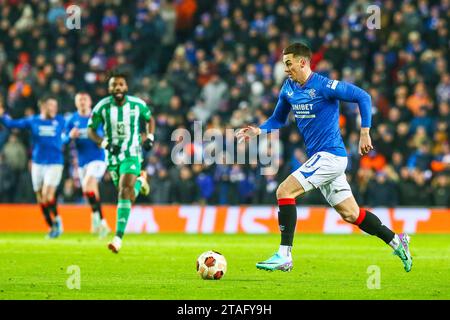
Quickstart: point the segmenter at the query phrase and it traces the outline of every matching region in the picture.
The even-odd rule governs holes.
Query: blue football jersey
[[[98,147],[88,136],[87,132],[89,117],[91,116],[82,116],[76,111],[68,121],[66,127],[65,134],[68,138],[70,131],[74,128],[78,128],[80,135],[75,141],[75,146],[77,151],[78,159],[78,163],[80,167],[82,167],[92,161],[99,160],[104,161],[105,156],[104,154],[104,150]],[[103,136],[103,132],[100,125],[100,127],[96,132],[101,136]]]
[[[269,131],[273,129],[278,129],[286,125],[289,113],[292,111],[298,128],[305,141],[307,155],[310,157],[316,153],[322,151],[328,152],[338,156],[346,156],[346,150],[340,133],[339,124],[339,100],[359,103],[362,120],[362,127],[370,127],[371,123],[371,100],[370,95],[363,90],[349,83],[329,79],[316,73],[312,73],[303,86],[291,79],[286,80],[283,85],[280,92],[278,101],[273,114],[269,119],[260,126],[261,129]]]
[[[0,117],[0,122],[4,124],[7,128],[29,129],[31,131],[32,143],[32,162],[39,164],[64,164],[63,153],[63,149],[62,134],[64,129],[65,123],[63,116],[59,115],[52,119],[43,119],[40,115],[36,115],[20,119],[12,119],[8,116]]]

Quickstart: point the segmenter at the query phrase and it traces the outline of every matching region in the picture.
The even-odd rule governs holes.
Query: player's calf
[[[113,241],[108,244],[108,248],[116,254],[120,249],[128,220],[130,215],[132,202],[128,199],[119,199],[117,207],[117,214],[116,233]]]
[[[132,174],[125,174],[120,177],[118,198],[119,198],[117,206],[117,215],[116,234],[113,241],[108,246],[113,252],[118,253],[117,245],[116,247],[117,251],[111,248],[115,243],[120,243],[119,248],[121,245],[122,239],[124,235],[127,224],[131,210],[132,204],[135,198],[134,191],[134,185],[136,181],[136,176]],[[120,239],[120,242],[116,239]]]
[[[392,248],[394,249],[394,254],[398,256],[401,260],[404,266],[405,271],[409,272],[412,267],[412,257],[409,250],[409,237],[404,234],[397,235],[389,228],[382,224],[381,220],[374,214],[367,210],[361,208],[357,219],[353,223],[366,233],[376,236],[382,240]]]
[[[361,208],[359,210],[359,214],[357,218],[353,223],[353,224],[357,225],[360,229],[369,234],[376,236],[381,239],[387,244],[391,244],[395,237],[396,236],[394,232],[384,225],[382,223],[380,219],[374,214],[366,210]]]
[[[276,194],[279,208],[278,217],[279,226],[281,234],[281,241],[278,253],[281,255],[291,259],[291,254],[297,219],[296,198],[305,192],[303,188],[296,178],[291,175],[284,181],[280,185],[277,190]]]
[[[42,212],[44,216],[45,220],[47,224],[50,228],[53,226],[53,221],[51,217],[49,209],[46,203],[41,203],[39,204]]]
[[[290,271],[293,267],[291,254],[295,232],[297,219],[297,212],[295,198],[304,193],[304,189],[297,180],[293,176],[289,176],[286,180],[281,183],[277,190],[276,194],[279,208],[278,215],[278,221],[281,234],[281,240],[278,252],[268,259],[257,263],[256,266],[258,269],[274,271],[275,270]]]
[[[52,222],[51,230],[49,234],[50,239],[51,238],[56,238],[60,236],[63,232],[63,225],[62,220],[58,213],[57,206],[57,202],[55,197],[51,198],[47,196],[47,199],[53,199],[44,204],[47,209],[48,214],[51,218],[51,213],[55,217],[51,220]]]
[[[124,235],[127,224],[131,210],[132,202],[134,199],[134,188],[126,185],[124,186],[120,186],[119,191],[119,198],[117,206],[117,215],[116,232],[115,236],[113,240],[109,245],[109,249],[113,251],[114,253],[118,253],[121,246],[121,241]]]
[[[105,225],[106,223],[105,219],[104,219],[102,211],[100,198],[98,197],[94,191],[86,191],[84,194],[88,201],[91,207],[92,213],[92,231],[93,233],[100,232],[102,228],[102,225]]]

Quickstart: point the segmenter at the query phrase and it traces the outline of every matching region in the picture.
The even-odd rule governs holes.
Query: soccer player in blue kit
[[[405,234],[396,234],[382,223],[376,215],[358,206],[346,178],[347,154],[339,129],[339,100],[358,103],[361,116],[361,128],[359,146],[360,155],[366,154],[373,149],[369,132],[371,125],[371,98],[369,94],[352,84],[330,79],[313,72],[310,67],[312,52],[306,44],[294,43],[283,50],[283,60],[288,78],[284,83],[279,94],[279,98],[272,116],[259,127],[248,126],[239,130],[237,136],[239,140],[247,140],[261,134],[262,130],[270,131],[285,126],[291,109],[294,114],[297,126],[304,139],[309,159],[280,184],[276,192],[279,209],[278,220],[281,233],[281,242],[278,252],[268,259],[256,264],[257,269],[290,271],[293,265],[291,252],[297,219],[296,198],[318,187],[327,201],[341,216],[345,221],[356,225],[365,232],[378,237],[394,249],[394,254],[400,258],[407,273],[412,269],[412,257],[409,250],[409,236]]]
[[[106,170],[106,166],[104,150],[98,147],[87,135],[87,127],[89,119],[91,115],[92,108],[92,101],[90,95],[85,92],[78,92],[75,97],[75,105],[77,110],[68,121],[65,130],[65,144],[73,140],[76,148],[78,161],[78,173],[82,188],[83,193],[91,207],[92,211],[92,233],[98,233],[101,238],[105,237],[109,233],[110,229],[102,213],[101,203],[98,183],[102,178]]]
[[[0,122],[8,128],[30,129],[32,137],[32,161],[31,170],[33,189],[50,230],[48,237],[53,238],[60,236],[63,230],[62,221],[57,211],[57,207],[56,190],[61,180],[63,169],[63,148],[62,135],[65,124],[64,118],[57,114],[58,108],[57,100],[51,97],[45,97],[39,101],[40,114],[20,119],[12,119],[8,116],[4,114],[4,110],[0,107]],[[53,213],[54,219],[50,214]]]

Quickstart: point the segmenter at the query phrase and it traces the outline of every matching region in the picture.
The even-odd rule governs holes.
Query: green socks
[[[130,213],[132,204],[131,200],[129,200],[119,199],[117,209],[117,216],[116,235],[121,238],[123,237],[126,227]],[[134,190],[136,198],[139,195],[142,184],[141,180],[137,180],[134,186]]]
[[[116,231],[116,235],[121,238],[123,237],[131,210],[131,200],[127,200],[119,199],[117,209],[117,218]]]

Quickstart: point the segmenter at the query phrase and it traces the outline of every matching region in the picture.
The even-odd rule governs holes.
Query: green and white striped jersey
[[[143,100],[135,96],[125,95],[126,102],[121,106],[117,106],[112,96],[106,97],[99,101],[94,108],[87,126],[96,130],[101,124],[105,133],[105,137],[109,143],[117,145],[121,147],[121,152],[115,156],[106,151],[107,165],[116,165],[127,158],[134,157],[138,157],[140,162],[142,160],[140,127],[140,118],[146,119],[144,121],[149,121],[151,117],[151,112],[149,108]]]

